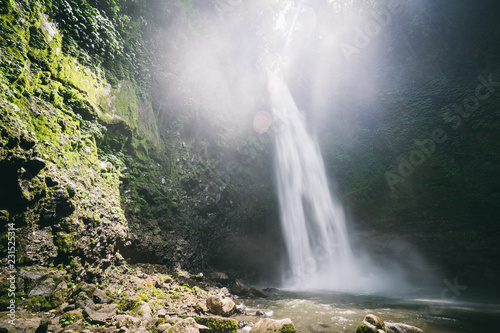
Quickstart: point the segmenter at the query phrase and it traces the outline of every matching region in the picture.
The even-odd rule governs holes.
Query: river
[[[264,299],[241,300],[236,302],[244,304],[246,313],[253,316],[240,316],[235,319],[256,322],[260,318],[254,315],[257,310],[263,311],[266,315],[274,319],[291,318],[298,332],[325,333],[354,333],[366,314],[375,314],[385,321],[402,323],[419,327],[427,333],[496,332],[500,331],[497,326],[500,321],[500,304],[486,304],[458,298],[452,302],[441,301],[439,297],[440,292],[428,291],[429,295],[437,293],[438,298],[426,297],[425,293],[419,292],[419,296],[402,296],[397,298],[374,295],[339,293],[328,291],[304,292],[282,291],[270,292],[270,298]]]

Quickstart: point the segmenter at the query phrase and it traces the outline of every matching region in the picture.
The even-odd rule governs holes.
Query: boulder
[[[386,322],[386,328],[388,333],[424,333],[422,329],[417,328],[417,327],[399,323],[394,323]]]
[[[217,317],[213,317],[194,317],[195,321],[199,324],[205,326],[209,328],[210,333],[236,333],[238,329],[238,321],[228,318]]]
[[[170,330],[169,328],[169,333],[199,333],[198,325],[196,321],[192,318],[187,318],[177,322]]]
[[[356,328],[356,333],[424,333],[422,330],[416,327],[404,324],[396,323],[386,323],[380,318],[372,314],[367,314],[362,323]]]
[[[237,280],[230,286],[229,290],[232,294],[240,296],[243,296],[247,294],[248,290],[248,289],[241,281]]]
[[[253,298],[267,298],[268,296],[263,290],[256,288],[250,288],[246,294],[246,297]]]
[[[267,319],[263,319],[258,322],[251,328],[250,333],[292,333],[297,332],[291,320],[287,318],[285,319],[279,320]]]
[[[212,295],[207,299],[206,303],[209,311],[214,314],[223,316],[228,317],[235,313],[236,309],[235,303],[229,298],[221,298],[220,296]]]
[[[357,333],[383,333],[387,332],[386,329],[384,321],[380,318],[379,317],[372,314],[367,314],[369,315],[366,315],[362,323],[357,327],[356,332]]]

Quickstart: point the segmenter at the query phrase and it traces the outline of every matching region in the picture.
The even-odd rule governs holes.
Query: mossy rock
[[[280,320],[275,320],[266,318],[259,321],[252,327],[251,332],[256,333],[264,333],[268,332],[283,333],[295,333],[297,332],[294,326],[292,321],[288,318]]]
[[[71,310],[61,315],[59,319],[60,323],[62,321],[71,321],[75,322],[79,320],[83,320],[85,318],[80,310]]]
[[[211,333],[236,333],[238,328],[238,324],[235,320],[227,318],[215,317],[194,317],[195,321],[199,324],[209,327]]]
[[[366,315],[362,323],[357,327],[356,332],[357,333],[373,333],[386,332],[386,327],[384,321],[380,318],[374,315],[370,314],[369,314],[367,315]]]

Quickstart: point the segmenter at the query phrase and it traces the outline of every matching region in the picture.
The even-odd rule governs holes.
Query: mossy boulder
[[[275,320],[267,318],[261,320],[254,325],[250,331],[252,333],[295,333],[297,332],[294,326],[292,321],[288,318],[280,320]]]
[[[386,323],[380,318],[372,314],[367,314],[362,323],[356,328],[356,333],[424,333],[422,330],[416,327],[404,324],[396,323]]]
[[[211,333],[236,333],[238,329],[238,322],[232,319],[219,317],[194,317],[195,321],[199,324],[209,327]]]
[[[357,333],[382,333],[387,332],[386,329],[384,321],[380,318],[372,314],[367,314],[369,315],[366,315],[362,323],[357,327],[356,332]]]

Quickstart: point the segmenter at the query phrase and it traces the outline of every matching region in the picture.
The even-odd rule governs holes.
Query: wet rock
[[[261,311],[262,310],[257,310],[255,314],[257,316],[265,316],[266,315],[265,312]]]
[[[246,294],[246,297],[253,298],[267,298],[268,296],[263,290],[256,288],[250,288]]]
[[[417,328],[417,327],[399,323],[394,323],[386,322],[386,328],[388,333],[424,333],[422,329]]]
[[[367,314],[362,323],[356,328],[356,333],[423,333],[423,331],[416,327],[404,324],[396,323],[386,323],[380,318],[372,314]]]
[[[279,320],[267,319],[263,319],[258,322],[254,325],[250,331],[250,333],[291,333],[296,332],[295,328],[292,321],[287,318],[285,319]]]
[[[214,314],[223,316],[228,317],[232,315],[236,310],[236,306],[234,302],[229,298],[222,298],[216,295],[212,295],[207,299],[206,303],[209,311]]]
[[[387,332],[386,329],[384,321],[380,318],[379,317],[372,314],[367,314],[369,315],[366,315],[362,323],[357,327],[356,332],[357,333],[383,333]]]
[[[237,280],[230,286],[229,290],[232,294],[240,296],[245,296],[248,292],[249,289],[243,284],[244,283],[238,280]]]
[[[196,321],[192,318],[187,318],[178,322],[173,326],[169,332],[174,333],[199,333],[198,325]]]
[[[262,289],[267,293],[279,292],[279,289],[278,288],[270,287],[268,288]]]
[[[251,327],[255,324],[253,322],[241,321],[239,322],[238,323],[238,328],[239,330],[244,328],[248,328],[248,330],[252,328]]]

